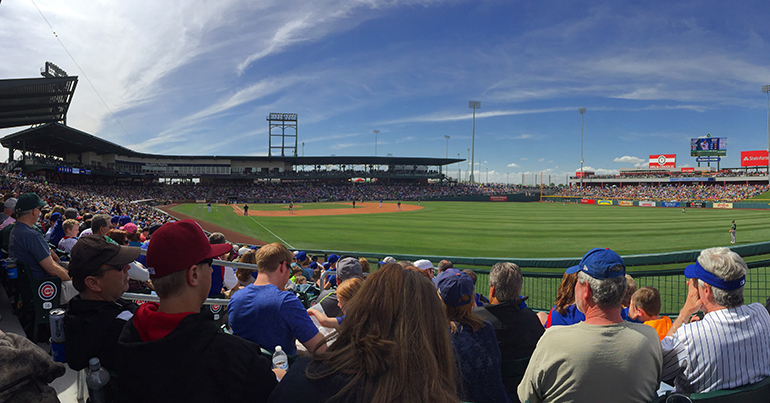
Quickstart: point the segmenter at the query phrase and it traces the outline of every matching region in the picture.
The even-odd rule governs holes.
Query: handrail
[[[127,292],[122,295],[122,298],[129,300],[138,301],[149,301],[158,302],[160,301],[159,297],[155,294],[151,294],[135,293]],[[204,305],[228,305],[230,300],[228,299],[211,298],[207,298],[203,304]]]

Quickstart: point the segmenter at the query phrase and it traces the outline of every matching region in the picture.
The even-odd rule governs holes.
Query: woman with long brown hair
[[[455,365],[445,316],[433,282],[418,273],[405,270],[397,264],[387,264],[367,278],[360,290],[345,306],[347,314],[336,341],[323,353],[315,355],[312,359],[304,358],[297,361],[276,388],[268,402],[306,402],[310,401],[349,402],[459,402],[455,389]]]
[[[575,301],[574,291],[577,280],[577,273],[569,274],[565,273],[559,286],[555,303],[545,320],[544,327],[548,328],[557,325],[571,325],[585,320],[585,315],[576,308]]]
[[[436,286],[444,306],[449,326],[449,330],[459,372],[457,386],[459,397],[465,401],[492,403],[511,403],[513,399],[503,383],[501,368],[502,358],[495,334],[493,326],[473,312],[475,291],[473,281],[467,273],[451,268],[441,273],[437,280]]]

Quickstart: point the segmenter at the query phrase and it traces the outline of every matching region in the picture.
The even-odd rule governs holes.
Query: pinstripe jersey
[[[758,382],[770,375],[770,316],[765,307],[758,303],[727,309],[723,309],[707,313],[702,320],[683,325],[673,336],[665,337],[662,342],[663,354],[663,380],[674,379],[676,391],[688,393],[699,393],[732,388]]]

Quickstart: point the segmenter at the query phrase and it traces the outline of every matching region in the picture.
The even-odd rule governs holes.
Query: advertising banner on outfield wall
[[[675,168],[676,166],[675,162],[676,158],[676,154],[660,154],[658,155],[649,155],[649,169],[662,169]]]
[[[633,201],[619,201],[619,205],[622,206],[633,206]]]
[[[661,205],[663,207],[680,207],[680,202],[662,202]]]
[[[699,208],[703,208],[706,207],[706,203],[704,202],[690,202],[686,204],[689,207]]]
[[[768,166],[768,154],[767,150],[756,150],[754,151],[741,151],[741,167],[764,166]]]
[[[490,201],[495,202],[506,202],[507,200],[507,196],[490,196]]]
[[[682,167],[681,170],[681,172],[695,172],[695,168],[693,167]]]
[[[599,205],[612,205],[612,200],[598,200],[597,203]]]
[[[655,205],[656,205],[654,201],[639,201],[639,204],[637,205],[644,207],[655,207]]]
[[[595,200],[593,199],[581,199],[580,203],[583,204],[595,204]]]
[[[713,206],[713,208],[726,209],[732,209],[733,207],[733,203],[714,203]]]

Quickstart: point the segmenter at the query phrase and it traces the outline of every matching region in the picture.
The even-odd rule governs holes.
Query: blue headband
[[[690,278],[696,278],[712,286],[723,290],[730,291],[744,287],[746,281],[744,276],[739,279],[731,281],[726,281],[706,270],[697,262],[686,267],[684,273],[685,277]]]

